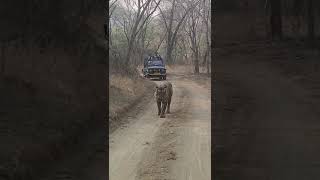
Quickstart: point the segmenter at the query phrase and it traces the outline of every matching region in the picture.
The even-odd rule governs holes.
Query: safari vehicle
[[[154,56],[151,56],[145,59],[144,62],[144,69],[143,67],[142,72],[144,76],[144,77],[149,78],[158,78],[161,80],[165,80],[166,78],[166,71],[164,62],[162,58],[158,55]]]

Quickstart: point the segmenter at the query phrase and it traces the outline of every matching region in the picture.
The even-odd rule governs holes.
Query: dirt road
[[[109,151],[109,172],[110,180],[137,180],[154,179],[195,180],[207,180],[211,179],[211,121],[211,98],[210,87],[199,85],[187,75],[171,75],[168,79],[173,85],[173,95],[171,113],[167,115],[165,119],[162,119],[157,116],[157,111],[154,99],[149,100],[140,113],[132,115],[128,115],[129,123],[113,132],[109,137],[110,146]],[[154,82],[159,84],[159,81]]]
[[[215,127],[214,131],[215,153],[215,179],[226,179],[248,180],[265,179],[280,180],[317,179],[320,175],[319,165],[320,159],[319,153],[320,148],[319,141],[319,134],[320,130],[319,115],[308,97],[308,92],[302,87],[291,79],[283,76],[273,67],[264,62],[259,62],[257,58],[248,57],[235,55],[217,63],[217,101],[217,105]]]

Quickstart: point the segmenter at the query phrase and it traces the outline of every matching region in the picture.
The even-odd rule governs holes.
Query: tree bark
[[[167,23],[166,19],[163,12],[162,12],[160,8],[159,9],[165,22],[165,24],[167,32],[167,40],[166,57],[166,61],[169,65],[170,64],[173,62],[172,55],[173,50],[174,50],[177,38],[177,34],[180,28],[188,14],[194,7],[196,5],[188,7],[185,11],[182,17],[175,28],[173,28],[173,21],[174,17],[175,5],[176,1],[174,0],[173,0],[171,10],[170,12],[169,23]]]
[[[156,52],[158,52],[166,36],[166,33],[162,39],[160,39],[160,43],[158,45],[156,49]]]
[[[130,34],[130,38],[128,38],[128,48],[125,60],[125,66],[127,67],[131,65],[131,58],[133,47],[136,41],[136,38],[138,34],[144,26],[145,26],[146,22],[155,11],[158,7],[161,1],[162,0],[157,1],[156,4],[156,5],[151,12],[147,12],[148,9],[153,1],[154,0],[147,0],[142,7],[141,4],[142,1],[138,0],[138,7],[136,20],[135,20],[133,28],[131,30]],[[144,16],[144,20],[143,18]]]
[[[138,25],[138,23],[141,21],[137,21],[139,22],[136,22],[131,33],[130,38],[128,44],[128,48],[126,56],[125,63],[125,64],[127,68],[130,64],[131,57],[133,45],[134,45],[134,42],[136,38],[136,32]]]
[[[168,64],[172,64],[172,55],[173,47],[174,47],[172,42],[170,41],[168,45],[167,43],[166,58],[166,63]]]
[[[194,13],[196,12],[191,12],[190,27],[189,25],[190,30],[189,31],[189,35],[191,43],[191,47],[193,54],[194,68],[194,72],[195,74],[199,74],[199,44],[200,38],[198,38],[197,28],[197,24],[198,16]]]
[[[270,19],[271,29],[271,33],[272,39],[277,39],[281,40],[283,35],[282,32],[282,6],[281,8],[282,1],[280,0],[272,0],[270,1],[271,5],[271,15]]]
[[[195,54],[195,60],[194,61],[195,65],[195,69],[193,70],[195,70],[195,74],[199,74],[199,54],[197,51]]]
[[[210,59],[208,55],[207,66],[207,74],[210,74]],[[209,53],[208,52],[208,54],[209,54]]]
[[[204,8],[206,11],[204,12],[204,16],[203,20],[205,24],[206,30],[206,34],[205,32],[206,38],[206,47],[205,60],[207,68],[207,74],[210,74],[210,41],[209,30],[210,32],[209,25],[210,9],[211,8],[205,8],[207,7],[206,2],[206,0],[204,0]]]
[[[173,41],[174,39],[172,38],[173,34],[172,29],[174,14],[175,6],[175,0],[173,0],[169,20],[169,24],[167,28],[167,34],[168,32],[167,41],[166,58],[166,62],[167,64],[171,64],[172,62],[172,57],[173,45]]]

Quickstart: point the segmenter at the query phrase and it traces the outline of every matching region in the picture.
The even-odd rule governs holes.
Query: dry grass
[[[120,74],[110,74],[109,79],[109,118],[113,119],[123,112],[128,107],[137,102],[145,94],[146,94],[147,90],[151,88],[151,82],[149,82],[141,78],[136,78],[127,76]]]
[[[149,81],[144,79],[140,77],[133,77],[114,73],[109,75],[109,132],[111,132],[124,123],[121,118],[122,116],[136,105],[142,101],[143,101],[143,97],[150,97],[153,92],[153,88],[154,84]]]
[[[167,65],[166,68],[168,73],[171,74],[169,73],[180,74],[190,74],[194,73],[194,66],[192,65]],[[200,69],[200,73],[206,73],[207,71],[205,66],[200,66],[199,71]]]
[[[109,79],[110,86],[117,88],[129,95],[135,95],[136,92],[134,91],[135,85],[134,79],[130,78],[126,76],[115,75],[111,75],[111,77]]]

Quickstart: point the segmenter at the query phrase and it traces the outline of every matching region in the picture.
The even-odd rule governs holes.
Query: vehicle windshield
[[[148,61],[148,66],[162,66],[162,61],[160,60],[156,60],[152,61]]]

